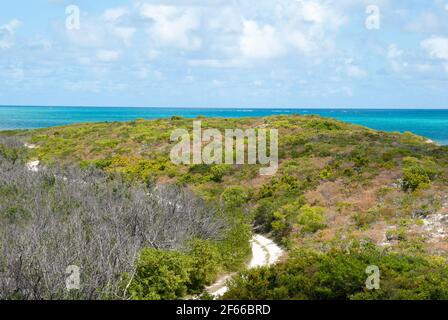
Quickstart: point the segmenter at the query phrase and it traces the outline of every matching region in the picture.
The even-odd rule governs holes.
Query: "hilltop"
[[[252,224],[257,231],[270,235],[291,252],[291,256],[297,256],[297,248],[324,253],[333,248],[350,248],[354,244],[368,244],[374,246],[375,250],[422,257],[422,259],[445,258],[448,252],[448,148],[431,143],[425,138],[409,133],[387,133],[322,117],[293,115],[235,119],[200,118],[203,128],[230,129],[268,128],[279,130],[279,170],[274,176],[259,176],[259,165],[174,165],[168,156],[174,143],[169,140],[172,130],[182,128],[191,131],[193,120],[179,117],[156,120],[138,120],[126,123],[105,123],[83,124],[35,130],[7,132],[1,135],[13,136],[37,147],[26,151],[26,161],[39,159],[45,166],[79,165],[83,168],[94,167],[110,174],[122,174],[128,182],[138,181],[146,184],[177,185],[190,189],[193,193],[209,202],[224,205],[227,213],[238,212],[243,214],[242,223]]]
[[[259,225],[292,242],[314,239],[332,239],[342,232],[357,237],[367,236],[379,244],[387,241],[386,233],[400,232],[403,224],[417,224],[408,228],[418,233],[421,220],[439,212],[444,208],[448,159],[448,148],[428,143],[426,139],[409,133],[402,134],[381,132],[329,119],[312,116],[278,116],[276,117],[237,119],[211,119],[201,118],[203,127],[223,130],[227,128],[275,128],[279,130],[279,171],[274,177],[258,175],[258,166],[242,165],[229,166],[223,165],[208,166],[204,165],[178,166],[171,163],[169,153],[174,143],[170,142],[170,133],[176,129],[182,128],[192,131],[192,120],[180,118],[150,121],[140,120],[127,123],[106,123],[73,125],[18,133],[25,141],[37,145],[36,149],[30,150],[30,158],[37,158],[47,165],[78,163],[85,167],[91,164],[108,172],[120,172],[130,178],[145,181],[156,180],[163,183],[175,183],[188,185],[207,198],[219,198],[224,190],[231,188],[243,188],[240,194],[253,211]],[[305,205],[322,208],[326,227],[304,237],[296,230],[301,228],[289,223],[289,211]],[[430,246],[432,250],[446,250],[442,243]],[[398,235],[388,235],[394,244]],[[407,237],[415,238],[413,232]]]

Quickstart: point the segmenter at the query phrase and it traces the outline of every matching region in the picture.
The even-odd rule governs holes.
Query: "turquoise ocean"
[[[409,131],[428,138],[440,144],[448,145],[448,110],[376,109],[282,109],[274,108],[270,109],[212,108],[162,108],[102,107],[34,107],[0,106],[0,130],[31,129],[65,125],[74,123],[128,121],[140,118],[149,119],[165,118],[173,116],[181,116],[189,118],[200,116],[231,118],[297,114],[308,115],[314,114],[368,127],[374,129],[392,132],[402,132]]]

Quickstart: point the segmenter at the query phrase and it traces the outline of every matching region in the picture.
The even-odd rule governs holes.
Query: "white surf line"
[[[248,269],[253,269],[259,267],[272,265],[278,262],[285,252],[276,244],[271,240],[261,235],[254,235],[251,241],[252,251],[252,258],[248,266]],[[231,274],[220,278],[216,283],[206,289],[207,292],[215,298],[218,298],[225,294],[228,290],[228,288],[226,285],[227,280],[228,280],[236,274]]]

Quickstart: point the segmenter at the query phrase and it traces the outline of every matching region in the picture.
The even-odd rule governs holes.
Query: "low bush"
[[[192,241],[189,254],[192,258],[192,271],[190,277],[190,286],[189,290],[197,293],[202,291],[204,287],[211,284],[215,280],[216,276],[220,270],[222,260],[220,256],[219,249],[217,246],[209,241],[205,241],[200,239],[197,239]]]
[[[192,259],[188,255],[174,251],[166,251],[148,248],[142,251],[136,265],[136,270],[128,289],[129,296],[135,300],[172,300],[177,299],[186,295],[188,291],[188,287],[190,283],[190,277],[192,270]]]
[[[313,233],[326,227],[326,219],[324,213],[324,209],[320,207],[312,207],[308,205],[304,205],[299,211],[297,219],[297,223],[300,225],[302,232],[307,233]]]
[[[216,165],[210,168],[210,179],[215,182],[222,182],[222,180],[226,173],[228,172],[229,168],[227,165]]]
[[[427,187],[431,181],[431,180],[424,168],[417,166],[414,166],[403,169],[403,191],[414,191],[420,188]]]
[[[403,181],[402,186],[404,191],[414,191],[420,188],[424,188],[428,187],[431,182],[436,179],[439,171],[436,164],[432,160],[424,159],[422,160],[410,157],[408,157],[403,160]]]

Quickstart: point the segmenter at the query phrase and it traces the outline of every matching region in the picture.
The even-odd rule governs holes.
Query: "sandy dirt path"
[[[254,235],[251,241],[252,251],[252,258],[248,266],[249,269],[251,269],[263,266],[267,266],[272,265],[278,262],[284,253],[283,249],[282,249],[276,244],[271,240],[261,235]],[[230,274],[224,276],[220,278],[211,286],[206,289],[208,293],[217,298],[225,294],[228,290],[226,283],[234,274]]]

